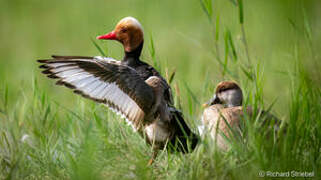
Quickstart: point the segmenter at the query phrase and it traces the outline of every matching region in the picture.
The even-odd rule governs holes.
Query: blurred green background
[[[40,75],[36,59],[47,58],[52,54],[65,55],[100,55],[90,40],[98,35],[111,31],[117,22],[125,16],[132,16],[138,19],[144,27],[145,37],[145,46],[142,59],[152,64],[148,46],[150,46],[150,37],[153,36],[156,52],[156,58],[171,71],[176,68],[176,79],[186,81],[194,93],[200,95],[207,73],[210,78],[213,86],[220,81],[231,78],[220,76],[220,67],[212,54],[214,47],[214,34],[211,26],[198,0],[180,1],[162,0],[150,1],[136,0],[108,1],[98,0],[94,1],[76,0],[63,1],[23,0],[1,0],[0,13],[0,35],[1,39],[0,50],[1,57],[0,62],[0,84],[9,83],[11,94],[22,88],[26,91],[30,90],[30,85],[33,78],[39,79],[42,88],[48,89],[52,98],[58,100],[66,105],[72,105],[72,97],[70,92],[64,88],[55,86],[53,82]],[[321,13],[321,1],[315,0],[247,0],[244,5],[245,27],[251,58],[264,66],[264,97],[269,104],[275,97],[279,99],[276,107],[280,108],[286,106],[288,95],[289,79],[284,73],[291,71],[294,57],[293,53],[294,43],[305,44],[305,34],[298,31],[304,31],[303,11],[305,11],[311,26],[313,37],[312,41],[315,51],[316,61],[320,61],[319,51],[321,44],[321,23],[320,19]],[[229,0],[213,1],[213,14],[220,17],[220,40],[223,53],[223,34],[226,29],[230,30],[236,44],[241,44],[241,32],[238,21],[238,10]],[[107,49],[108,55],[116,59],[121,59],[123,55],[123,49],[119,43],[107,41],[98,43]],[[316,67],[312,57],[305,60],[307,68],[314,67],[319,71],[320,64]],[[303,53],[310,50],[298,47]],[[293,28],[290,22],[294,22],[297,29]],[[187,95],[183,92],[182,97],[183,101]],[[209,94],[199,96],[206,99]],[[320,83],[320,78],[316,78],[318,83]]]
[[[156,179],[176,177],[190,177],[190,179],[201,176],[205,179],[214,175],[219,178],[230,177],[238,178],[247,177],[251,169],[252,177],[257,177],[256,171],[273,167],[277,170],[299,169],[304,170],[320,169],[320,131],[315,128],[320,127],[320,106],[319,102],[321,85],[321,0],[244,0],[244,25],[251,65],[258,75],[257,79],[250,82],[240,67],[248,67],[242,31],[239,21],[239,12],[234,0],[120,0],[116,1],[106,0],[57,0],[53,1],[37,0],[0,0],[0,158],[0,179],[16,173],[16,177],[42,178],[46,175],[50,178],[84,178],[99,174],[103,177],[118,179],[125,173],[134,171],[138,177],[149,179],[151,176]],[[223,80],[234,80],[239,82],[247,97],[249,92],[257,99],[263,96],[265,107],[276,101],[272,110],[280,119],[290,122],[289,134],[284,141],[288,142],[280,152],[266,148],[262,150],[261,143],[265,144],[265,140],[253,141],[249,149],[216,156],[208,152],[214,148],[208,148],[206,141],[201,143],[200,148],[189,156],[173,156],[162,154],[155,168],[145,167],[151,150],[130,128],[115,121],[116,116],[105,108],[75,95],[69,89],[55,85],[54,81],[42,76],[36,60],[49,58],[52,54],[59,55],[81,55],[88,56],[101,55],[91,40],[97,36],[111,31],[119,20],[127,16],[132,16],[138,19],[144,28],[145,40],[142,59],[154,66],[151,39],[153,39],[157,62],[161,65],[159,69],[163,75],[176,69],[176,74],[172,87],[178,98],[187,121],[193,128],[199,123],[202,110],[201,104],[212,95],[216,84]],[[122,59],[123,51],[121,44],[111,41],[96,41],[111,58]],[[211,2],[212,11],[211,22],[203,11],[201,2]],[[233,59],[230,45],[226,44],[229,31],[233,41],[238,60]],[[218,62],[217,57],[226,62],[228,70],[234,72],[236,76],[223,72],[223,66]],[[20,139],[25,134],[30,134],[31,143],[21,143]],[[235,162],[244,162],[243,167]]]

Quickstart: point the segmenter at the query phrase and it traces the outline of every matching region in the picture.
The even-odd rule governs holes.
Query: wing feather
[[[110,58],[98,57],[63,56],[53,56],[54,59],[42,60],[37,61],[43,64],[39,67],[44,69],[43,73],[46,74],[50,78],[54,78],[58,79],[56,84],[60,85],[64,85],[69,88],[74,89],[74,92],[88,98],[104,104],[117,113],[124,117],[137,129],[143,122],[145,115],[151,110],[155,100],[154,94],[152,88],[148,86],[135,70],[127,66],[120,64],[120,62]]]

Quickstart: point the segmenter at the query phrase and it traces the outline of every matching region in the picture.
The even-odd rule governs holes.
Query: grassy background
[[[319,50],[321,45],[321,2],[316,0],[274,0],[266,1],[248,0],[243,3],[243,24],[240,20],[240,1],[208,0],[174,1],[166,0],[148,1],[138,0],[108,1],[98,0],[93,2],[82,0],[74,1],[0,0],[0,55],[0,178],[27,179],[150,179],[194,179],[231,178],[235,179],[248,177],[257,178],[259,170],[282,171],[315,171],[315,177],[320,177],[321,147],[321,71],[321,55]],[[144,27],[145,43],[142,59],[158,68],[164,76],[176,69],[176,75],[172,85],[176,98],[176,105],[181,108],[190,126],[196,131],[202,111],[201,104],[210,97],[216,84],[223,80],[234,80],[239,82],[245,93],[246,104],[268,108],[273,104],[271,111],[288,124],[287,135],[282,135],[279,144],[264,140],[254,124],[249,123],[247,141],[240,146],[236,143],[232,143],[234,148],[227,153],[217,152],[212,142],[205,138],[194,153],[187,155],[161,153],[155,164],[151,167],[145,166],[151,154],[150,148],[122,121],[104,107],[77,96],[66,88],[55,86],[53,81],[41,76],[36,59],[48,57],[52,54],[65,55],[100,55],[90,40],[98,35],[111,31],[117,22],[126,15],[136,17]],[[98,43],[109,56],[119,59],[124,55],[120,43],[104,41]],[[29,135],[25,142],[20,142],[23,135]]]

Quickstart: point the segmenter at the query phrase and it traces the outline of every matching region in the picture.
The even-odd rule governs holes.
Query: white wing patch
[[[140,123],[144,118],[145,114],[142,109],[138,106],[134,100],[130,98],[127,94],[122,91],[114,81],[110,83],[105,81],[100,80],[100,78],[93,75],[87,72],[79,67],[74,63],[58,63],[48,63],[47,65],[54,74],[59,77],[61,82],[66,83],[73,86],[76,90],[78,92],[84,96],[88,96],[90,98],[103,103],[115,112],[125,118],[128,123],[135,129],[133,130],[138,130]],[[107,58],[99,57],[95,57],[95,58],[113,63],[118,63],[120,62]]]
[[[95,56],[94,59],[106,61],[109,63],[120,64],[121,64],[121,62],[113,59],[111,58],[100,56]]]

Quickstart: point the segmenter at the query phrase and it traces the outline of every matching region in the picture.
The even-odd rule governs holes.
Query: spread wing
[[[151,109],[155,100],[154,94],[152,88],[147,84],[144,81],[133,68],[120,64],[121,63],[110,58],[98,57],[64,56],[52,56],[54,59],[38,60],[38,62],[43,63],[40,68],[46,69],[42,72],[50,78],[58,79],[56,84],[60,85],[64,85],[69,88],[74,89],[74,92],[80,94],[84,97],[103,103],[113,110],[119,113],[132,123],[136,129],[141,124],[144,119],[144,117]]]

